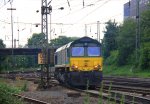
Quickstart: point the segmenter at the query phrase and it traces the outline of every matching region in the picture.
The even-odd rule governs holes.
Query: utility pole
[[[13,35],[13,10],[16,10],[16,8],[12,8],[12,4],[13,0],[8,1],[10,2],[10,4],[11,8],[8,8],[6,9],[11,11],[11,27],[12,39],[12,67],[14,67],[14,59],[13,54],[14,56],[14,52],[13,47],[14,49],[13,44],[13,40],[14,42]]]
[[[85,24],[85,36],[87,36],[87,24]]]
[[[100,43],[100,23],[101,22],[97,21],[97,39]]]
[[[14,48],[16,48],[16,41],[18,40],[14,39]]]
[[[136,3],[136,61],[138,61],[138,50],[140,47],[140,15],[139,4],[140,0],[137,0]]]
[[[10,1],[11,8],[8,8],[6,9],[11,11],[11,27],[12,39],[12,49],[13,47],[13,40],[14,42],[13,35],[13,10],[16,10],[16,8],[12,8],[12,4],[13,0]]]
[[[18,17],[17,19],[18,31],[17,29],[18,33],[18,41],[17,39],[18,43],[18,49],[19,47],[19,33],[20,29],[19,31],[19,26]]]
[[[52,28],[51,23],[51,12],[50,14],[50,40],[49,38],[50,42],[52,38],[51,35],[51,29],[52,31],[51,26]]]

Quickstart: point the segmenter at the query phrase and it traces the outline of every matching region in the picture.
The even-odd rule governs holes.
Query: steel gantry
[[[49,58],[48,60],[49,55],[48,52],[49,54],[48,49],[48,13],[49,15],[52,11],[52,7],[50,6],[48,6],[47,0],[42,0],[41,9],[41,31],[44,35],[45,37],[43,41],[42,39],[42,50],[43,60],[43,64],[41,64],[41,87],[47,88],[48,86],[49,88],[49,82],[50,78],[49,71],[49,60],[48,62]]]

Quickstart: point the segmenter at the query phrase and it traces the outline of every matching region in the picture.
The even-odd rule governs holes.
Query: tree
[[[0,48],[5,48],[6,46],[3,42],[2,38],[1,40],[0,38]]]
[[[104,52],[104,58],[108,58],[106,57],[110,56],[110,51],[118,49],[117,48],[117,43],[116,38],[118,34],[119,27],[118,27],[116,22],[114,20],[113,23],[110,19],[106,24],[107,24],[106,29],[106,31],[104,31],[103,48]]]
[[[45,35],[42,33],[34,33],[31,38],[28,39],[27,47],[28,46],[30,48],[42,48],[44,43],[45,41],[46,43],[45,39]],[[22,56],[21,60],[22,58],[22,63],[24,63],[24,67],[36,67],[37,65],[37,58],[38,60],[37,55],[31,55],[33,56],[29,55],[31,56],[24,56],[26,57]]]
[[[66,44],[79,38],[77,37],[69,37],[63,36],[59,36],[58,38],[51,40],[50,44],[48,45],[53,46],[57,46],[58,47]]]
[[[140,57],[140,67],[143,69],[150,69],[150,6],[149,4],[149,9],[144,12],[143,13],[141,16],[141,42]]]
[[[27,40],[29,41],[28,42],[27,46],[30,48],[42,48],[43,46],[41,45],[45,42],[45,38],[44,34],[40,33],[38,34],[33,34],[31,38]],[[59,36],[59,37],[50,41],[49,45],[50,47],[53,46],[57,46],[58,47],[68,43],[78,38],[74,37],[69,37],[63,36]],[[27,58],[27,62],[25,62],[27,66],[37,66],[35,65],[37,57],[38,56],[28,56]]]
[[[125,65],[127,62],[127,60],[132,53],[133,55],[133,53],[135,49],[135,39],[136,29],[136,25],[135,20],[131,19],[126,19],[128,20],[125,20],[122,26],[120,26],[119,34],[117,38],[118,42],[118,53],[119,51],[118,56],[118,62],[117,60],[118,65]]]
[[[3,64],[6,57],[4,56],[0,56],[0,71],[2,68],[3,67],[5,66]],[[4,41],[0,39],[0,48],[5,48],[7,46],[2,42]]]
[[[34,33],[31,38],[28,39],[28,43],[27,44],[29,48],[34,47],[32,48],[37,48],[42,47],[43,41],[44,43],[45,35],[41,33],[38,33],[40,34]]]

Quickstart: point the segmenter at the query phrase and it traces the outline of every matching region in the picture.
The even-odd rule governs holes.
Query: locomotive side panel
[[[67,48],[64,47],[66,47],[65,45],[62,49],[56,52],[55,53],[55,67],[59,67],[57,68],[62,67],[68,66],[69,62],[69,58]]]

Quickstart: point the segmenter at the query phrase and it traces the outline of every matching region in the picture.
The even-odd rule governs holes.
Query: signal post
[[[49,73],[49,64],[48,60],[49,62],[48,45],[48,14],[50,14],[52,10],[52,8],[50,5],[48,8],[47,0],[42,0],[41,9],[41,31],[44,35],[45,37],[42,41],[42,51],[38,56],[42,59],[40,60],[39,58],[39,64],[41,64],[41,87],[45,88],[49,87],[49,82],[50,78]]]

